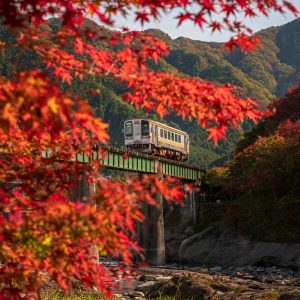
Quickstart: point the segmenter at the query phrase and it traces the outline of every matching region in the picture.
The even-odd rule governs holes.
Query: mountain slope
[[[232,53],[223,50],[223,43],[211,43],[193,40],[181,37],[174,40],[164,33],[158,30],[147,30],[146,32],[164,40],[168,45],[170,49],[170,54],[163,59],[174,67],[180,72],[188,76],[194,76],[218,83],[230,83],[235,86],[239,87],[239,96],[244,97],[250,96],[255,99],[259,103],[261,107],[265,107],[269,104],[277,97],[285,94],[288,89],[296,84],[300,77],[300,22],[297,20],[278,27],[271,27],[258,33],[264,47],[256,49],[253,53],[244,54],[238,48]],[[251,124],[245,123],[240,129],[230,131],[226,141],[222,142],[217,149],[210,143],[206,141],[207,134],[195,124],[191,124],[184,129],[192,134],[192,141],[195,153],[192,158],[199,163],[204,160],[199,153],[199,149],[204,156],[205,150],[210,151],[217,155],[219,160],[223,161],[227,159],[234,147],[237,140],[242,132],[251,128]],[[185,126],[179,120],[180,126]]]
[[[257,100],[261,107],[266,107],[275,97],[283,95],[289,87],[293,86],[300,78],[300,21],[294,21],[282,26],[266,29],[258,33],[265,48],[258,49],[252,53],[244,54],[238,49],[231,53],[224,51],[222,43],[211,43],[193,40],[181,37],[174,40],[165,33],[155,29],[145,31],[165,41],[169,47],[170,51],[169,55],[159,60],[158,64],[149,63],[149,67],[157,71],[170,72],[187,77],[199,77],[219,84],[230,83],[238,88],[237,93],[243,98],[249,96]],[[136,110],[123,102],[121,97],[125,89],[113,80],[86,77],[82,80],[76,80],[72,83],[71,90],[82,98],[87,98],[95,110],[95,114],[101,117],[110,124],[109,132],[111,137],[111,143],[120,147],[123,145],[122,128],[123,123],[127,118],[144,117],[144,113]],[[162,121],[186,131],[191,135],[191,160],[196,163],[205,166],[215,161],[223,161],[228,159],[235,147],[237,140],[243,132],[248,130],[254,125],[247,122],[236,129],[229,131],[226,141],[222,141],[218,147],[207,141],[207,133],[194,122],[184,121],[171,114]],[[12,79],[16,71],[23,69],[29,69],[33,66],[43,67],[29,50],[21,55],[16,65],[16,50],[10,50],[0,57],[0,74]],[[4,27],[0,25],[0,39],[6,41],[13,38],[8,33]],[[56,30],[61,25],[58,19],[50,19],[48,30]],[[87,20],[86,26],[100,27],[94,22]],[[90,88],[101,92],[94,95],[89,94]],[[158,118],[152,114],[151,118]],[[63,89],[68,88],[62,84]],[[99,44],[102,48],[106,45]]]
[[[256,80],[262,84],[273,94],[277,96],[283,96],[288,88],[296,84],[300,74],[300,57],[300,24],[297,20],[280,27],[274,27],[264,30],[259,33],[263,45],[263,49],[258,49],[251,54],[244,55],[238,50],[234,51],[234,53],[226,55],[227,60],[236,67],[242,70],[250,77]]]

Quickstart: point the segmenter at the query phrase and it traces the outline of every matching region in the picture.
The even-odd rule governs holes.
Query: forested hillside
[[[236,50],[232,53],[223,50],[223,44],[202,42],[180,37],[174,40],[162,31],[156,30],[146,30],[151,34],[162,39],[168,44],[170,51],[169,55],[159,61],[157,65],[150,65],[154,70],[176,73],[186,77],[192,76],[223,84],[228,83],[238,87],[237,93],[243,97],[250,96],[258,101],[261,107],[266,107],[277,96],[283,95],[288,88],[296,84],[300,76],[300,22],[294,21],[285,25],[264,30],[259,33],[263,47],[250,54],[243,54],[240,50]],[[144,112],[139,112],[122,101],[123,87],[110,80],[91,77],[87,77],[82,80],[75,80],[70,89],[81,97],[87,98],[95,109],[95,114],[102,117],[110,126],[109,131],[111,138],[111,143],[119,146],[123,146],[122,133],[122,124],[126,118],[145,116]],[[227,160],[242,132],[250,129],[251,123],[246,123],[238,130],[230,130],[226,141],[220,143],[218,147],[214,146],[212,142],[207,142],[207,133],[194,122],[183,121],[172,115],[161,121],[190,132],[191,138],[191,161],[206,166],[215,161],[220,162]],[[26,63],[26,69],[39,63],[29,50],[19,53],[13,50],[1,54],[0,62],[0,70],[3,76],[12,77],[16,70],[23,68]],[[1,40],[8,41],[12,38],[2,25],[0,32]],[[60,23],[55,19],[50,19],[48,30],[55,30]],[[98,25],[88,20],[86,26],[98,27]],[[102,48],[108,46],[99,44]],[[67,85],[61,88],[67,89]],[[91,94],[91,90],[97,91]]]

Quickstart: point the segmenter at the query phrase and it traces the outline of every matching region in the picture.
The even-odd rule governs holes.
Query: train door
[[[187,154],[188,156],[189,152],[189,136],[184,136],[184,146],[185,154]]]
[[[185,134],[184,139],[184,149],[186,155],[188,152],[188,138]]]
[[[133,123],[133,133],[134,143],[140,143],[141,141],[141,121],[139,120],[135,120]]]
[[[158,145],[158,130],[157,125],[156,125],[152,123],[151,126],[152,139],[152,143],[156,146]]]

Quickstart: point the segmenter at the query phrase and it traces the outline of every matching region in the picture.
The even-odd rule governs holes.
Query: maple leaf
[[[208,140],[212,139],[215,145],[219,144],[218,143],[219,138],[220,139],[224,139],[225,137],[223,130],[219,128],[208,128],[208,130],[210,133],[208,137]]]
[[[283,1],[283,6],[284,6],[292,13],[297,17],[299,15],[299,11],[298,10],[291,2],[287,1]]]
[[[201,28],[202,28],[204,23],[206,23],[206,20],[204,18],[204,14],[202,13],[197,14],[194,18],[194,23],[200,27]]]
[[[255,17],[256,15],[256,14],[253,9],[249,8],[248,7],[245,11],[245,16],[248,17],[248,16],[251,17]]]
[[[212,13],[210,12],[214,11],[214,5],[215,5],[213,1],[211,0],[204,0],[203,2],[203,6],[205,10],[206,9],[208,12]]]
[[[222,5],[222,11],[226,13],[226,15],[227,19],[230,15],[235,15],[235,10],[236,10],[234,5]]]
[[[184,21],[192,19],[192,14],[190,13],[182,13],[175,18],[178,19],[178,26],[180,26]]]
[[[136,16],[135,21],[140,21],[142,25],[143,26],[145,22],[149,22],[149,14],[147,12],[143,11],[141,12],[136,12]]]
[[[212,24],[211,22],[209,26],[212,30],[212,32],[219,31],[221,30],[221,24],[219,22],[215,21],[212,22]]]

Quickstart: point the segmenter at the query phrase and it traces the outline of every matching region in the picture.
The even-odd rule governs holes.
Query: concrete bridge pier
[[[165,236],[163,202],[163,198],[161,194],[156,194],[154,198],[155,198],[157,206],[152,206],[147,204],[143,204],[142,208],[142,212],[145,218],[143,223],[139,224],[138,229],[138,240],[139,244],[144,250],[144,258],[147,263],[154,266],[160,265],[164,265],[166,261],[165,254]],[[199,191],[201,183],[200,181],[194,183],[194,187],[193,191],[185,192],[184,202],[185,206],[178,206],[179,215],[174,217],[180,218],[177,221],[180,222],[189,218],[192,218],[193,223],[195,224],[197,217],[198,206],[197,202],[195,198],[195,194]]]
[[[162,194],[158,193],[153,197],[156,201],[156,206],[145,204],[142,205],[142,211],[145,217],[144,222],[140,223],[137,227],[138,243],[144,250],[143,254],[144,254],[145,261],[149,264],[154,266],[159,265],[165,265],[165,251],[164,228],[163,203],[163,199]],[[83,179],[78,180],[76,186],[73,191],[72,195],[72,199],[76,201],[90,202],[95,193],[95,185],[86,181],[84,177]],[[96,245],[91,245],[92,251],[93,251],[97,261],[99,261],[99,254]]]
[[[155,198],[157,205],[155,206],[143,204],[142,211],[145,217],[144,222],[138,225],[138,240],[139,244],[144,250],[144,254],[146,263],[154,266],[161,265],[165,265],[165,249],[164,228],[163,205],[163,198],[161,194],[156,194],[154,198]]]

